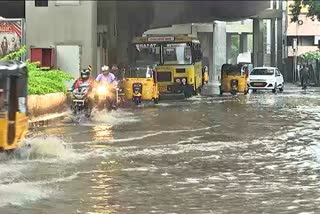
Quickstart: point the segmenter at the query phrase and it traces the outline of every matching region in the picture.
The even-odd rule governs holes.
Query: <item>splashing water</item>
[[[112,125],[116,125],[126,123],[134,123],[140,121],[140,119],[139,118],[134,116],[134,114],[130,112],[126,112],[121,110],[117,110],[117,111],[108,112],[104,111],[98,112],[93,112],[93,121],[95,122]]]

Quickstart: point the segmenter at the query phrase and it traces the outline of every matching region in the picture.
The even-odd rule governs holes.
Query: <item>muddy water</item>
[[[195,97],[188,101],[174,102],[162,102],[156,107],[147,104],[141,108],[121,110],[110,114],[96,114],[92,121],[82,120],[78,123],[62,123],[56,126],[34,130],[33,135],[27,141],[30,146],[19,151],[15,158],[7,159],[3,156],[0,165],[0,213],[52,214],[73,213],[181,213],[186,214],[207,213],[320,213],[320,141],[320,99],[319,91],[313,89],[304,94],[299,88],[290,87],[282,94],[262,93],[233,97],[229,96],[212,98]]]

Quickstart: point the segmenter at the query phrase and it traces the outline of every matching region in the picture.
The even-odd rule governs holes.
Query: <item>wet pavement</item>
[[[312,88],[305,93],[298,88],[288,86],[284,93],[274,95],[270,92],[244,95],[207,98],[195,97],[185,101],[162,101],[158,106],[146,105],[142,108],[124,109],[108,114],[95,114],[93,121],[82,120],[78,123],[61,123],[54,127],[41,128],[33,131],[34,136],[26,139],[31,148],[25,148],[18,152],[20,156],[6,161],[3,156],[0,165],[0,213],[13,214],[22,214],[117,213],[171,213],[188,214],[203,213],[208,214],[215,213],[320,213],[320,89]]]

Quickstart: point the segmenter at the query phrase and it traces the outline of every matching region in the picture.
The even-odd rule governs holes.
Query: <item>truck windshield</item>
[[[176,44],[165,44],[163,47],[163,63],[169,65],[176,65],[174,64],[183,65],[188,65],[192,63],[192,60],[191,47],[185,43],[178,43]]]
[[[136,65],[140,66],[143,65],[152,65],[159,64],[160,62],[160,46],[155,44],[136,44],[136,55],[135,61]]]
[[[252,75],[272,75],[274,74],[274,70],[272,69],[253,69],[251,73],[249,74]]]

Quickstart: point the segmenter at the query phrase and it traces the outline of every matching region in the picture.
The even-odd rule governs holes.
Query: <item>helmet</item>
[[[89,69],[85,68],[87,69],[83,69],[80,73],[81,78],[86,80],[87,79],[90,77],[90,73],[91,73]]]
[[[117,66],[115,65],[113,65],[112,68],[113,71],[115,71],[119,70]]]
[[[103,65],[105,66],[102,66],[101,70],[102,68],[102,71],[109,71],[110,70],[109,66]]]

